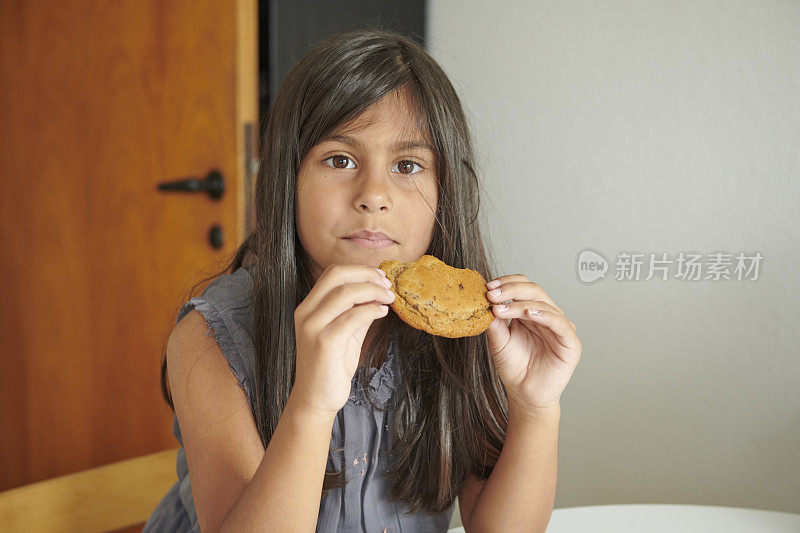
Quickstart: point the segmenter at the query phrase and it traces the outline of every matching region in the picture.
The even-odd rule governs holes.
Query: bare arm
[[[317,523],[321,493],[332,431],[333,417],[317,415],[290,396],[289,400],[255,475],[221,524],[220,531],[314,531]]]
[[[537,416],[521,416],[509,406],[509,424],[503,448],[490,477],[481,483],[469,483],[459,498],[463,513],[469,518],[465,523],[465,531],[479,533],[499,531],[545,532],[554,506],[557,479],[558,435],[560,415],[560,407],[543,411]]]
[[[167,361],[170,388],[183,439],[199,526],[204,531],[249,531],[254,530],[311,532],[315,531],[334,419],[350,394],[352,376],[357,365],[365,333],[375,319],[386,315],[389,306],[379,303],[392,301],[394,296],[379,270],[362,265],[336,265],[327,268],[295,313],[295,326],[298,343],[296,379],[288,402],[265,451],[248,401],[213,337],[205,334],[208,327],[201,313],[194,309],[176,325],[167,346]]]
[[[318,517],[321,492],[335,413],[323,417],[315,411],[307,414],[292,394],[266,450],[261,442],[246,396],[238,384],[214,338],[205,334],[208,327],[200,314],[193,309],[175,328],[167,346],[167,355],[170,387],[183,439],[199,525],[203,532],[228,531],[314,531]]]

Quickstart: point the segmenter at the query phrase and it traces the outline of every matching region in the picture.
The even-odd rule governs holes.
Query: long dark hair
[[[253,325],[255,350],[255,377],[252,411],[263,444],[266,448],[287,402],[295,379],[294,310],[315,283],[308,259],[300,243],[295,222],[297,172],[304,157],[323,137],[356,119],[368,107],[390,93],[403,94],[416,114],[418,125],[432,141],[435,149],[439,198],[432,240],[426,252],[457,268],[477,269],[487,280],[493,278],[479,227],[479,189],[471,140],[461,103],[446,74],[430,55],[413,40],[390,30],[371,28],[340,33],[321,42],[293,66],[280,87],[266,119],[259,170],[253,200],[254,227],[221,274],[238,270],[251,255],[254,261]],[[370,348],[370,362],[380,359],[390,331],[397,331],[399,361],[404,383],[397,389],[392,447],[393,467],[386,475],[394,480],[390,500],[405,502],[411,511],[441,512],[450,508],[468,474],[488,479],[502,448],[508,424],[507,400],[504,388],[490,360],[486,335],[453,339],[434,336],[408,326],[390,312]],[[342,470],[325,472],[322,495],[347,483]],[[166,380],[166,356],[161,367],[161,393],[174,412]]]

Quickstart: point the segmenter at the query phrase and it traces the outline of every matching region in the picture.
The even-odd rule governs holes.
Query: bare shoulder
[[[206,333],[211,331],[202,314],[194,308],[182,318],[173,329],[168,340],[167,355],[168,369],[174,372],[182,370],[177,366],[188,363],[190,359],[197,359],[200,355],[199,351],[213,351],[219,348],[212,335]]]
[[[261,461],[264,451],[246,395],[239,385],[213,335],[208,334],[209,328],[202,314],[195,309],[181,319],[171,332],[167,345],[167,364],[169,384],[185,450],[191,481],[193,497],[201,530],[215,530],[251,480]]]
[[[193,309],[179,321],[172,331],[167,344],[166,356],[169,382],[174,402],[176,394],[184,403],[195,400],[189,397],[191,393],[202,391],[206,394],[225,395],[225,385],[235,378],[227,368],[226,361],[223,354],[202,314]]]

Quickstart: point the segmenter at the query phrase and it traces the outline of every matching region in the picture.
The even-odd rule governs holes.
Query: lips
[[[376,241],[394,241],[394,239],[384,233],[380,231],[372,231],[364,229],[356,232],[344,238],[353,239],[362,239]]]
[[[392,245],[397,244],[393,238],[381,231],[372,231],[363,229],[343,238],[356,245],[365,248],[385,248]]]

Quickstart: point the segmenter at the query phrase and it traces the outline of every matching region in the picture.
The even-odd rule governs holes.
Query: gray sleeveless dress
[[[321,500],[316,532],[357,532],[380,533],[419,532],[430,533],[447,531],[454,508],[438,514],[422,513],[410,514],[405,504],[390,502],[385,497],[390,489],[390,482],[380,473],[390,467],[390,459],[386,454],[391,444],[394,411],[383,412],[372,409],[354,375],[350,398],[338,413],[332,428],[332,458],[328,458],[328,467],[345,468],[347,483],[344,488],[332,490]],[[192,298],[180,308],[178,322],[194,307],[203,315],[223,353],[252,407],[254,400],[254,346],[252,340],[252,265],[215,278],[198,297]],[[174,414],[172,431],[180,445],[177,458],[177,481],[157,505],[144,527],[143,533],[158,532],[199,531],[188,469],[178,420]],[[401,377],[394,337],[380,369],[364,368],[369,378],[370,397],[377,406],[386,407],[393,399],[393,392],[398,389]]]

